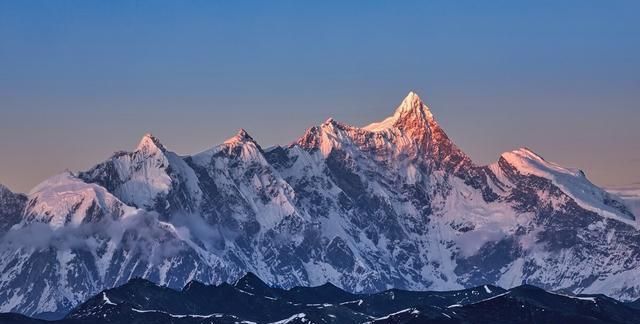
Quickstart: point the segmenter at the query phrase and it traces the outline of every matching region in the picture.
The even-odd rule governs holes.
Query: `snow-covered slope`
[[[54,229],[70,226],[76,227],[84,223],[101,220],[104,216],[115,220],[135,213],[137,209],[127,206],[121,202],[104,188],[100,186],[86,183],[69,172],[66,172],[48,179],[37,186],[30,192],[23,222],[27,224],[32,223],[44,223]]]
[[[510,287],[526,282],[554,290],[601,293],[624,299],[640,297],[640,260],[639,233],[629,204],[590,183],[582,172],[560,167],[525,149],[504,153],[496,164],[484,166],[477,165],[450,140],[429,109],[414,92],[409,94],[388,119],[361,128],[343,124],[332,119],[310,129],[293,144],[264,150],[244,129],[222,144],[192,156],[180,156],[168,150],[154,136],[146,135],[133,153],[121,152],[86,172],[64,174],[43,182],[27,198],[1,199],[0,211],[18,217],[0,243],[0,311],[31,313],[65,310],[93,294],[139,276],[179,289],[193,279],[215,284],[236,279],[249,270],[276,286],[317,285],[330,282],[351,291],[375,291],[393,287],[409,289],[454,289],[490,283]]]
[[[150,134],[146,134],[140,142],[136,150],[130,153],[124,152],[117,153],[110,159],[98,165],[86,172],[81,173],[79,177],[86,181],[96,183],[106,188],[121,200],[130,205],[167,214],[180,209],[195,210],[200,199],[201,194],[195,174],[178,155],[165,149],[158,139]]]
[[[142,276],[154,278],[157,282],[168,284],[175,280],[181,283],[192,278],[198,269],[199,257],[189,245],[194,243],[187,239],[172,224],[160,221],[157,213],[128,206],[101,186],[85,182],[68,171],[46,180],[31,191],[21,221],[13,226],[2,238],[0,252],[1,267],[0,288],[0,311],[17,311],[32,314],[63,311],[83,301],[97,290],[122,284],[134,277]]]
[[[608,188],[607,189],[608,192],[618,197],[624,201],[634,215],[640,215],[640,184],[632,184],[634,185],[623,186]]]
[[[551,180],[553,184],[569,196],[583,208],[610,217],[617,218],[623,221],[628,220],[635,221],[635,216],[631,211],[604,190],[596,186],[587,179],[584,173],[580,170],[572,170],[564,168],[554,163],[546,161],[541,157],[532,151],[526,148],[520,149],[502,154],[501,158],[505,160],[523,174],[528,175],[532,175]],[[618,218],[622,215],[623,219]]]

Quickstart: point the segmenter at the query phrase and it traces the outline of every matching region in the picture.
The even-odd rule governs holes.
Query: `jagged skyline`
[[[233,282],[249,270],[279,287],[316,286],[331,281],[352,292],[377,291],[390,288],[445,290],[489,284],[509,288],[525,282],[547,289],[568,290],[574,293],[601,293],[626,301],[638,298],[638,261],[628,256],[637,254],[638,212],[635,196],[622,199],[591,183],[582,171],[552,163],[526,147],[504,153],[491,165],[478,165],[451,140],[424,102],[411,91],[388,118],[365,127],[354,127],[331,118],[308,129],[293,145],[262,148],[251,135],[242,130],[222,144],[196,154],[180,157],[153,135],[145,135],[134,151],[116,153],[83,173],[64,172],[43,182],[25,196],[0,188],[2,241],[0,259],[7,274],[0,282],[1,311],[15,311],[31,315],[41,312],[64,312],[104,288],[117,286],[137,276],[179,289],[194,279],[209,283]],[[36,286],[25,285],[33,273],[43,273]]]
[[[0,153],[0,183],[23,193],[46,178],[67,169],[83,170],[119,150],[132,150],[143,133],[152,132],[178,153],[188,154],[212,147],[244,128],[264,146],[294,142],[304,130],[331,117],[358,127],[383,118],[410,89],[418,92],[456,143],[478,163],[492,163],[503,152],[526,146],[563,165],[582,169],[599,185],[621,185],[640,182],[640,118],[638,80],[640,73],[640,28],[634,15],[640,8],[637,2],[568,1],[550,4],[417,2],[367,4],[327,2],[321,4],[271,3],[220,4],[216,3],[83,3],[34,1],[0,3],[0,26],[2,73],[0,80]]]
[[[387,118],[364,125],[351,125],[349,126],[361,127],[366,130],[375,131],[391,126],[403,114],[408,112],[413,113],[415,106],[424,106],[426,110],[421,112],[423,118],[436,121],[431,111],[427,106],[423,104],[422,100],[418,94],[412,90],[406,96],[399,105],[395,112]],[[187,154],[194,154],[200,152],[204,152],[222,143],[228,144],[229,142],[241,137],[247,137],[254,140],[244,128],[239,128],[235,135],[229,137],[219,143],[211,144],[208,148],[194,152],[184,153]],[[143,135],[137,146],[137,150],[151,142],[164,150],[164,146],[157,137],[150,132]],[[302,139],[306,134],[297,136],[295,139],[285,143],[279,143],[273,145],[277,146],[286,146]],[[627,183],[621,183],[620,188],[625,188],[627,184],[634,188],[638,183],[625,182]],[[64,171],[79,172],[84,171],[88,168],[83,168],[74,170],[65,167]],[[495,160],[486,162],[481,160],[478,163],[488,165],[497,161],[497,157]],[[332,123],[336,120],[330,116],[323,124]],[[513,149],[529,149],[527,145],[522,145],[517,147],[513,147]],[[32,189],[35,185],[23,190],[27,192]],[[40,183],[40,181],[46,181],[47,176],[36,183]],[[255,143],[260,144],[260,139],[258,138]],[[172,151],[179,151],[172,147],[171,148]],[[130,151],[130,149],[124,149],[121,151]],[[98,163],[94,161],[93,164]],[[507,151],[501,153],[509,152]]]

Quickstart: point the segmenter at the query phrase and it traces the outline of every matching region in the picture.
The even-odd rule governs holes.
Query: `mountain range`
[[[147,133],[133,152],[119,152],[85,172],[63,172],[46,180],[24,195],[0,186],[0,312],[13,312],[45,318],[58,318],[100,291],[124,285],[135,277],[180,290],[195,280],[212,286],[235,281],[251,271],[274,287],[316,286],[328,282],[351,293],[372,293],[394,288],[408,290],[455,290],[488,285],[510,288],[528,284],[558,292],[578,294],[603,294],[625,301],[640,298],[640,233],[632,203],[591,183],[582,171],[562,167],[525,148],[504,153],[493,165],[477,165],[450,140],[429,109],[412,91],[388,119],[359,128],[330,119],[308,130],[291,145],[262,148],[244,129],[223,143],[198,154],[181,156],[171,151],[152,135]]]
[[[602,295],[581,295],[575,296],[553,293],[526,284],[508,290],[489,285],[454,291],[428,291],[422,292],[393,289],[371,294],[355,294],[349,293],[329,283],[314,287],[295,287],[288,290],[270,287],[253,274],[249,273],[232,284],[207,285],[192,280],[180,291],[157,285],[147,280],[136,278],[121,286],[103,291],[73,309],[63,318],[52,322],[25,317],[18,314],[0,314],[0,322],[10,322],[15,324],[46,323],[58,324],[105,323],[181,323],[185,324],[206,323],[309,323],[386,323],[390,324],[421,323],[543,323],[636,323],[640,318],[640,309],[636,303],[622,303]]]

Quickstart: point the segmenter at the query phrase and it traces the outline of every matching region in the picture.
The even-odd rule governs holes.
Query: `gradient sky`
[[[65,169],[82,170],[109,157],[116,150],[132,150],[145,132],[152,132],[169,148],[181,154],[195,153],[219,143],[243,127],[264,146],[289,143],[302,135],[306,128],[330,118],[361,126],[388,116],[409,90],[417,90],[451,138],[479,164],[494,162],[502,152],[526,145],[551,161],[585,170],[590,179],[601,185],[619,185],[640,182],[640,1],[328,1],[224,1],[0,1],[0,182],[17,191],[27,191],[41,180]]]

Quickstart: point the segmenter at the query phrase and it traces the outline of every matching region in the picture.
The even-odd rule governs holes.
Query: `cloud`
[[[114,244],[119,248],[138,255],[153,264],[158,264],[188,248],[187,244],[181,239],[181,234],[172,225],[159,221],[156,213],[142,212],[116,221],[106,218],[100,222],[81,224],[76,226],[68,225],[61,228],[53,228],[45,223],[33,223],[15,227],[5,234],[0,241],[0,248],[19,249],[32,249],[41,250],[52,248],[59,251],[70,250],[80,250],[95,251],[100,258],[100,251],[106,250],[108,244]],[[189,229],[181,229],[182,234],[189,233]]]
[[[457,244],[463,257],[468,257],[474,255],[486,244],[490,242],[495,242],[499,241],[507,235],[500,229],[495,227],[486,226],[488,227],[478,229],[471,231],[465,233],[459,236],[457,240]]]

